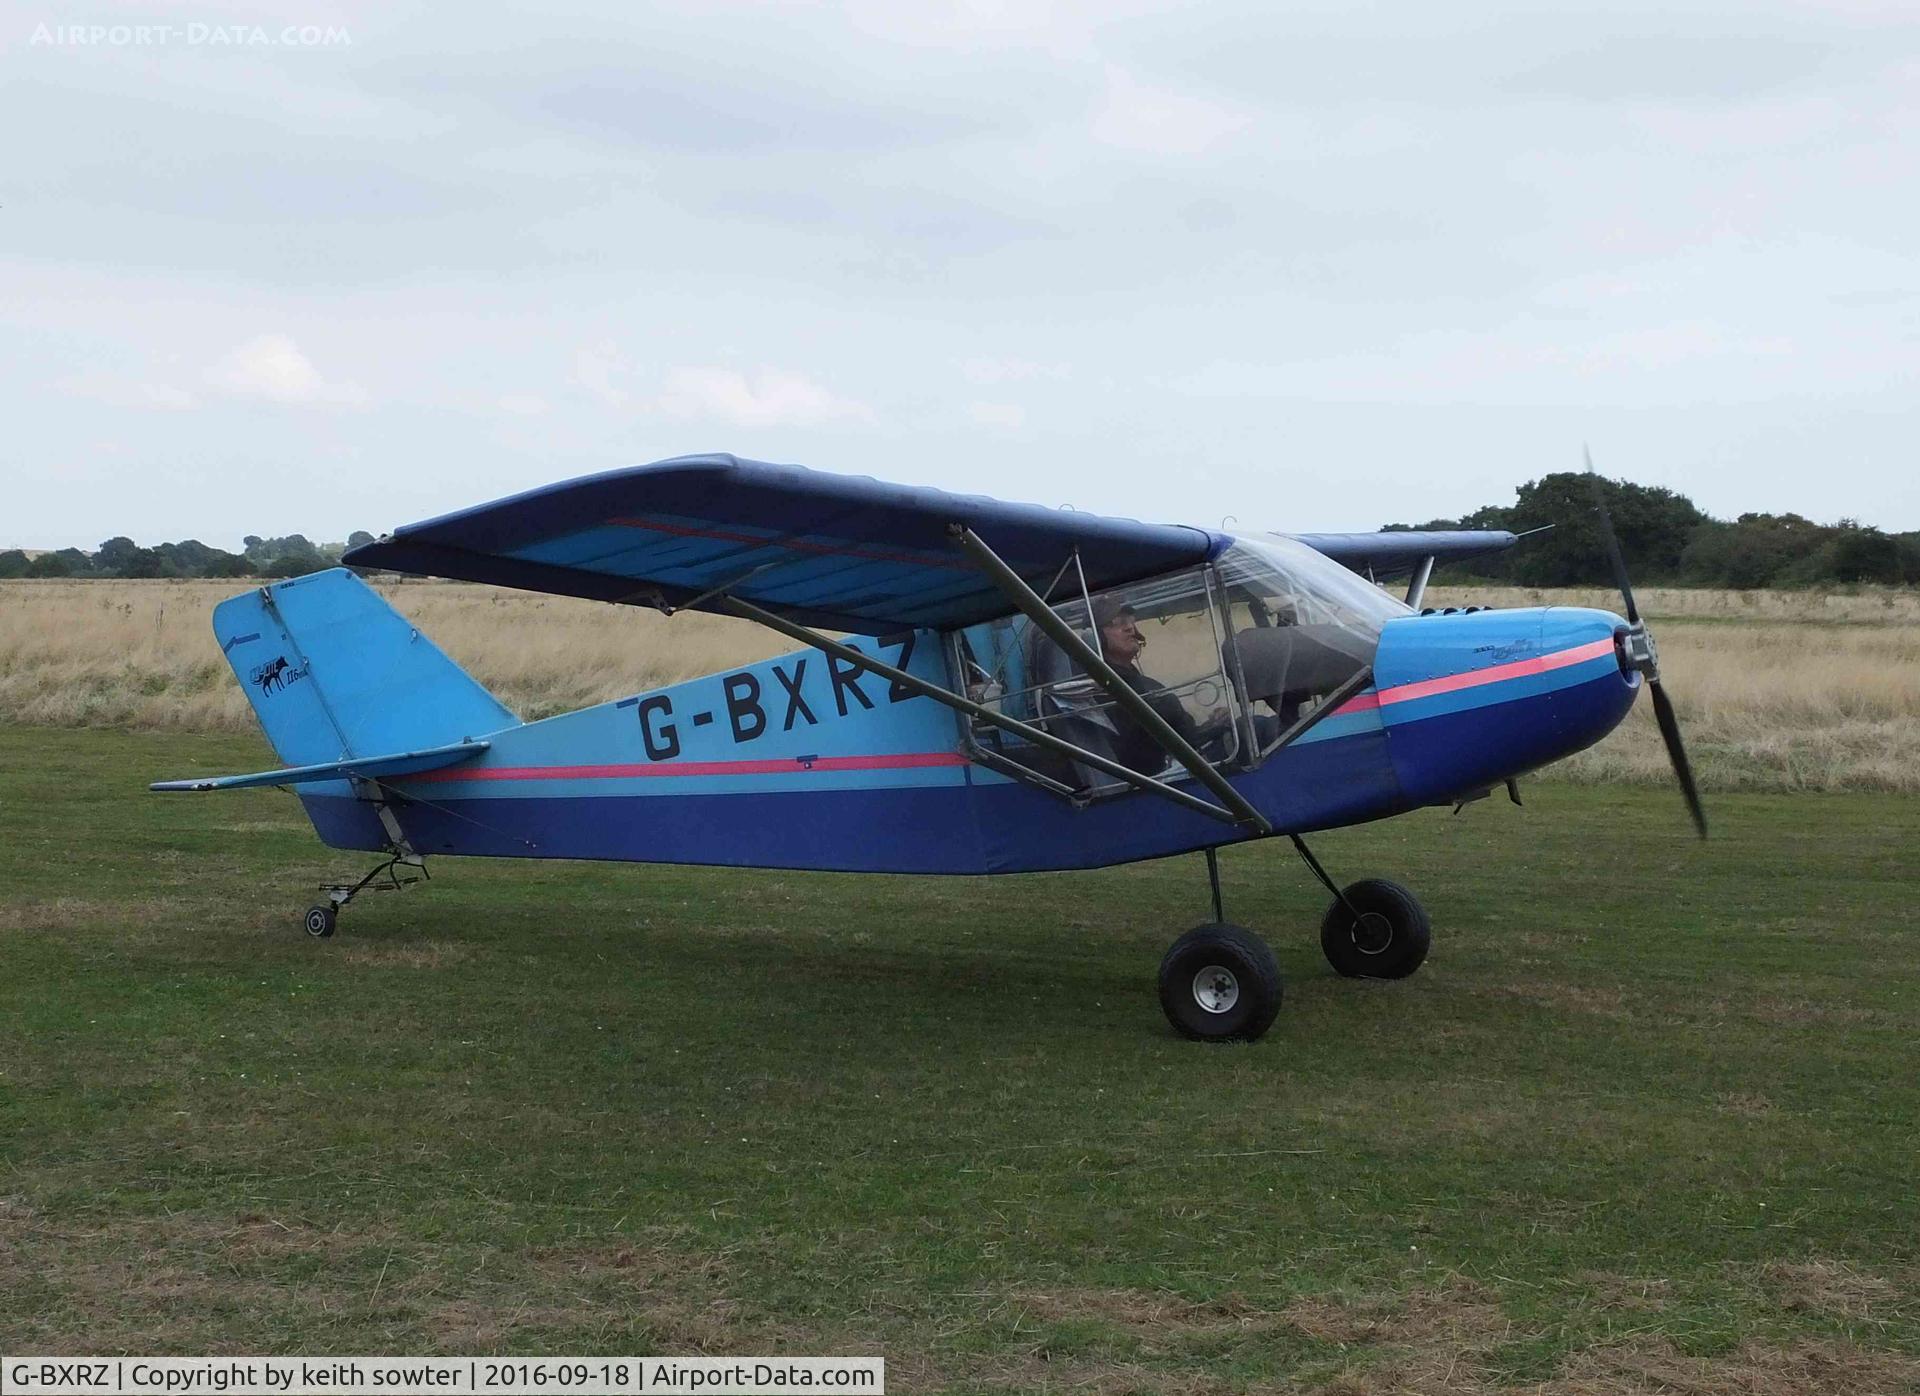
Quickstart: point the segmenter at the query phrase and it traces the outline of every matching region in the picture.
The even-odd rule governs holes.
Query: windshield
[[[1259,710],[1254,723],[1257,750],[1271,749],[1296,723],[1371,664],[1385,622],[1412,613],[1410,608],[1360,576],[1298,541],[1272,534],[1239,537],[1216,561],[1228,601],[1228,625],[1238,663],[1235,683],[1250,707]]]

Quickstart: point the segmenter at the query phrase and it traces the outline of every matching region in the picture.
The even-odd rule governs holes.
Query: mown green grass
[[[1223,854],[1229,916],[1271,938],[1288,979],[1287,1005],[1265,1042],[1221,1049],[1176,1040],[1157,1011],[1152,974],[1168,941],[1209,914],[1197,857],[1088,874],[951,880],[439,860],[431,886],[356,902],[326,944],[296,928],[314,883],[367,865],[319,846],[286,795],[148,796],[148,778],[272,764],[252,738],[0,728],[0,1350],[884,1352],[897,1389],[1212,1389],[1536,1382],[1663,1363],[1709,1382],[1722,1363],[1915,1380],[1920,999],[1920,803],[1898,796],[1716,798],[1714,842],[1698,847],[1671,792],[1531,784],[1525,812],[1498,801],[1322,836],[1315,847],[1338,877],[1394,876],[1424,897],[1438,930],[1429,966],[1395,986],[1337,980],[1316,948],[1324,896],[1281,842]]]

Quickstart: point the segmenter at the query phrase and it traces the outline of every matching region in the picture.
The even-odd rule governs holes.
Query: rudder
[[[443,653],[435,644],[348,569],[337,568],[273,584],[222,602],[213,613],[214,632],[260,723],[281,759],[291,765],[306,765],[453,743],[519,725],[520,719]]]

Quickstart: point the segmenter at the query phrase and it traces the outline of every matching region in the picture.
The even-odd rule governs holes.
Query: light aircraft
[[[1385,879],[1336,884],[1302,835],[1482,796],[1603,738],[1648,685],[1676,772],[1703,837],[1704,820],[1652,647],[1613,547],[1627,615],[1581,608],[1420,609],[1434,565],[1512,546],[1511,532],[1284,534],[1148,524],[707,454],[586,476],[407,526],[345,555],[347,564],[653,608],[744,616],[804,645],[796,653],[524,724],[346,567],[279,582],[222,602],[213,631],[285,768],[253,774],[160,782],[155,791],[291,787],[326,845],[384,854],[381,865],[304,913],[305,931],[324,938],[361,891],[412,885],[436,853],[949,875],[1080,869],[1201,850],[1209,873],[1214,919],[1175,940],[1159,970],[1160,1003],[1175,1029],[1191,1038],[1255,1040],[1272,1024],[1283,993],[1274,954],[1255,934],[1226,922],[1214,851],[1221,845],[1284,834],[1334,898],[1320,930],[1324,954],[1341,975],[1394,979],[1413,974],[1429,953],[1430,921],[1410,891]],[[1411,573],[1403,601],[1376,581]]]

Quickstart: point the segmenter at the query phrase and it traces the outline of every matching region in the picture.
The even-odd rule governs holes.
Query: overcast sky
[[[1909,4],[1482,5],[874,3],[756,9],[704,1],[685,5],[332,5],[9,7],[0,23],[0,546],[94,546],[111,534],[234,545],[247,532],[340,540],[575,474],[709,450],[1150,519],[1297,530],[1368,528],[1509,501],[1518,481],[1577,466],[1586,441],[1603,473],[1676,488],[1720,516],[1762,509],[1920,529],[1919,10]]]

